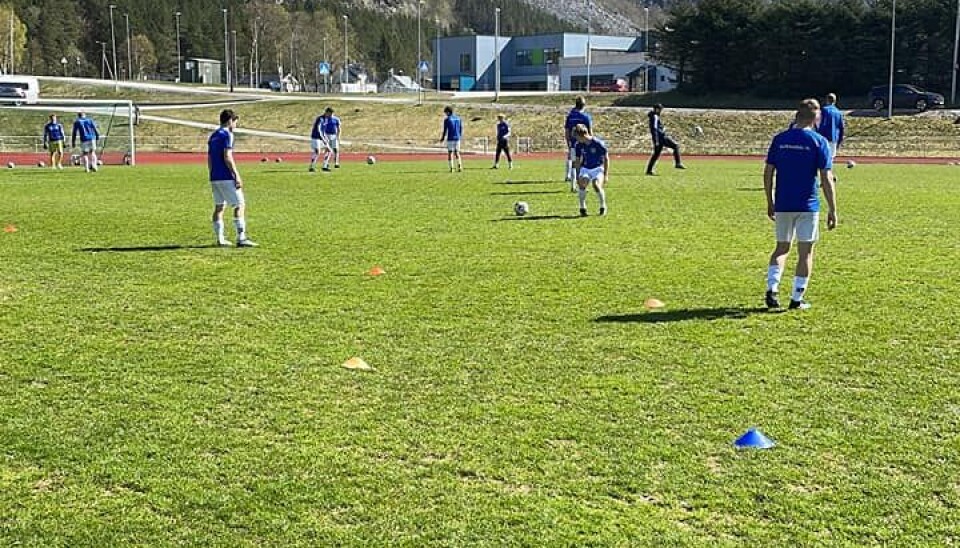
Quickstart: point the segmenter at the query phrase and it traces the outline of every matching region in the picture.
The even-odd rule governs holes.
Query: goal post
[[[43,154],[43,129],[51,114],[56,114],[64,129],[66,145],[70,145],[73,122],[81,111],[94,120],[100,135],[96,150],[104,163],[136,165],[136,145],[135,124],[138,114],[136,105],[130,100],[58,99],[40,99],[26,104],[0,103],[0,154]]]

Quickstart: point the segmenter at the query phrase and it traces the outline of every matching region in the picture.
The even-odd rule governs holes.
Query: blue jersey
[[[649,124],[649,128],[654,146],[660,145],[666,137],[665,129],[661,117],[654,111],[652,110],[648,112]]]
[[[843,141],[844,135],[844,121],[842,112],[833,104],[824,106],[821,110],[821,117],[820,122],[817,128],[817,132],[831,142],[839,145]]]
[[[497,125],[497,139],[500,140],[506,139],[510,133],[510,129],[509,124],[505,121],[500,121]]]
[[[50,122],[44,126],[44,143],[64,141],[65,139],[64,127],[59,123]]]
[[[605,158],[607,157],[608,150],[604,141],[597,137],[594,137],[585,143],[577,142],[574,146],[576,157],[582,159],[581,167],[591,169],[603,166]]]
[[[567,115],[565,123],[565,131],[571,147],[575,145],[576,141],[570,134],[571,131],[576,125],[581,124],[586,126],[592,132],[592,117],[581,109],[573,108]]]
[[[317,117],[313,125],[311,132],[311,139],[321,139],[323,136],[322,132],[323,126],[325,122],[325,116],[321,116],[323,115]]]
[[[72,142],[75,144],[78,135],[80,138],[81,142],[85,142],[94,141],[100,137],[95,124],[91,119],[85,117],[83,118],[77,118],[73,124],[72,135]]]
[[[225,181],[234,180],[235,176],[231,170],[227,165],[224,156],[226,151],[233,149],[234,136],[227,128],[219,128],[210,135],[208,142],[208,165],[210,173],[210,181]]]
[[[774,203],[776,212],[819,212],[819,191],[818,170],[832,168],[832,157],[827,140],[812,129],[793,128],[783,132],[774,137],[767,154],[766,163],[775,167],[776,175]]]
[[[459,117],[454,114],[451,114],[444,119],[443,126],[443,133],[441,137],[441,140],[445,139],[449,141],[460,141],[462,137],[462,123]]]
[[[325,135],[338,135],[341,123],[339,118],[335,115],[331,115],[326,120],[323,127]]]

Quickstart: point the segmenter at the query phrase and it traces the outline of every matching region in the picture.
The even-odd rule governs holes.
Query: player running
[[[463,168],[460,147],[460,143],[463,133],[463,129],[461,119],[455,114],[452,106],[445,106],[444,111],[445,117],[443,122],[442,131],[440,142],[446,142],[448,154],[448,164],[451,174],[454,170],[453,158],[456,157],[457,163],[457,171],[462,172]]]
[[[604,187],[609,171],[609,156],[607,146],[600,138],[593,136],[585,125],[579,124],[573,128],[572,133],[576,142],[574,168],[577,173],[579,207],[580,217],[587,217],[586,203],[587,187],[592,185],[597,194],[600,203],[599,212],[600,217],[606,215],[607,209],[606,197]]]
[[[98,162],[96,150],[96,144],[100,137],[98,130],[94,121],[86,116],[84,112],[79,111],[76,119],[73,124],[71,148],[76,148],[76,141],[78,136],[80,136],[82,159],[86,172],[96,172],[98,169]]]
[[[845,122],[843,114],[836,105],[837,97],[834,93],[829,93],[825,98],[825,105],[821,108],[820,120],[816,128],[817,132],[825,138],[830,146],[831,154],[831,158],[835,159],[839,149],[844,139]]]
[[[831,231],[837,224],[835,191],[829,142],[815,131],[820,113],[819,102],[809,99],[802,103],[797,113],[795,126],[775,136],[769,148],[763,177],[768,216],[776,225],[776,247],[769,259],[765,300],[767,308],[780,309],[778,290],[787,255],[795,237],[798,243],[798,258],[789,308],[802,310],[811,307],[804,299],[813,266],[813,247],[818,238],[819,206],[819,189],[821,185],[828,207],[827,226]]]
[[[334,162],[334,168],[340,168],[340,158],[339,143],[341,132],[341,120],[335,115],[333,108],[327,107],[324,112],[325,118],[323,128],[324,138],[327,144],[327,148],[324,154],[324,158],[322,170],[330,172],[330,160],[332,155]]]
[[[65,135],[65,131],[56,114],[50,114],[48,123],[44,126],[43,133],[43,148],[49,151],[50,159],[50,167],[53,169],[63,170],[62,159],[64,151]]]
[[[233,156],[234,131],[239,117],[229,108],[220,113],[220,127],[210,135],[208,142],[208,160],[209,176],[214,202],[214,208],[212,219],[217,245],[222,247],[232,245],[225,239],[224,232],[223,214],[227,202],[234,208],[234,221],[237,237],[236,247],[258,247],[255,243],[247,237],[245,218],[245,200],[243,190],[243,183]]]
[[[573,134],[573,129],[578,125],[584,125],[589,132],[592,132],[592,117],[584,111],[586,103],[583,96],[578,96],[575,100],[575,104],[566,117],[564,128],[564,140],[568,146],[568,154],[566,162],[566,172],[565,181],[570,183],[570,191],[574,193],[577,189],[576,183],[577,173],[573,166],[575,155],[575,146],[577,141]]]
[[[311,145],[312,151],[309,172],[315,172],[318,159],[319,159],[322,150],[325,154],[329,149],[329,146],[326,140],[323,132],[323,128],[326,121],[326,112],[316,118],[311,131]]]
[[[506,120],[504,114],[497,114],[498,122],[496,128],[496,137],[497,143],[495,157],[495,162],[491,169],[498,169],[501,152],[505,153],[508,163],[509,170],[513,168],[512,158],[509,145],[509,141],[511,134],[511,129],[509,124]]]

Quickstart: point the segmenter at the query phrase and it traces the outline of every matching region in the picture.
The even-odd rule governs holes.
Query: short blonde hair
[[[573,128],[572,132],[575,137],[583,137],[589,135],[589,131],[586,125],[582,124],[578,124]]]
[[[820,103],[815,99],[809,98],[803,100],[800,105],[796,114],[796,120],[800,123],[810,123],[814,121],[820,110]]]

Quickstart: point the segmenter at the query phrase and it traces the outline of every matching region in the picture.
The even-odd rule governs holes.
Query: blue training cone
[[[774,447],[775,443],[756,428],[751,428],[734,442],[734,445],[738,448],[744,449],[748,448],[757,449],[768,449]]]

